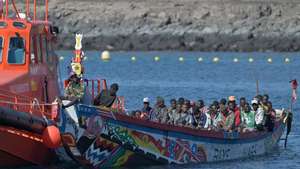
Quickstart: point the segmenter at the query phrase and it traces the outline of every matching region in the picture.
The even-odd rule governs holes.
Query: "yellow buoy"
[[[248,60],[251,64],[254,60],[251,56]]]
[[[219,57],[214,57],[213,60],[213,62],[216,62],[214,63],[219,62],[220,58],[219,60]]]
[[[132,56],[131,59],[131,61],[134,61],[132,62],[136,61],[136,57],[134,56]]]
[[[234,58],[233,61],[234,62],[236,63],[239,62],[238,58]]]
[[[155,56],[154,58],[154,62],[155,60],[156,62],[160,60],[160,57],[159,56]]]
[[[202,62],[203,60],[202,56],[201,58],[200,56],[198,59],[198,62]]]
[[[290,63],[290,59],[289,58],[285,58],[284,62],[285,60],[285,63]]]
[[[268,58],[267,61],[267,62],[272,63],[272,58]]]
[[[182,62],[184,61],[184,57],[179,57],[179,61]]]
[[[65,57],[61,56],[60,55],[59,60],[64,60],[64,58]]]
[[[111,59],[109,51],[103,51],[101,55],[101,59],[104,61],[107,61]]]

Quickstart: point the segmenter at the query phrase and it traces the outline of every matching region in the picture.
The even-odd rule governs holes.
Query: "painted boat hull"
[[[6,126],[0,126],[0,167],[13,167],[31,165],[43,165],[48,164],[55,159],[55,153],[53,150],[46,148],[42,141],[41,136],[33,133]]]
[[[203,130],[198,130],[141,120],[121,114],[116,114],[98,111],[96,108],[83,105],[77,105],[77,107],[72,107],[65,110],[61,115],[61,122],[60,127],[66,150],[71,157],[82,164],[95,168],[119,166],[167,164],[175,163],[175,164],[198,163],[220,161],[251,157],[251,156],[262,155],[271,151],[277,144],[285,128],[285,124],[280,121],[277,123],[273,132],[263,132],[239,133],[218,132]]]

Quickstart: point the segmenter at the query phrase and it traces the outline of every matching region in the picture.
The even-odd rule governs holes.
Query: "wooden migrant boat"
[[[54,149],[60,145],[60,138],[59,131],[54,125],[57,112],[57,104],[50,104],[59,93],[57,70],[58,59],[53,50],[53,45],[56,40],[57,28],[52,26],[48,19],[48,0],[42,2],[45,6],[44,19],[39,20],[37,17],[37,2],[35,0],[31,11],[32,5],[29,0],[23,1],[26,13],[20,13],[14,0],[0,1],[0,100],[0,167],[8,167],[29,165],[36,164],[41,165],[46,164],[57,157]]]
[[[199,163],[229,160],[261,155],[272,151],[279,141],[284,131],[286,125],[284,121],[285,114],[282,112],[276,115],[279,117],[276,122],[273,132],[251,132],[245,133],[231,132],[202,130],[176,126],[148,121],[134,118],[123,113],[124,100],[120,103],[115,103],[114,107],[117,111],[111,112],[102,111],[93,106],[80,104],[67,108],[60,113],[60,130],[62,134],[62,139],[66,152],[71,158],[84,165],[90,166],[92,168],[101,168],[119,166],[130,166],[164,164],[176,164]]]

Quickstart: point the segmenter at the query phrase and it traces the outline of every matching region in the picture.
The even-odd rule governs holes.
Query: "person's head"
[[[213,101],[212,105],[213,105],[217,108],[215,109],[219,109],[219,102],[217,101]]]
[[[113,83],[110,87],[110,94],[112,95],[116,95],[117,91],[118,91],[119,87],[117,83]]]
[[[215,104],[211,104],[209,108],[211,114],[212,113],[216,113],[217,111],[217,106]]]
[[[177,104],[176,106],[176,99],[171,99],[170,102],[171,108],[174,108],[172,109],[176,108]]]
[[[230,101],[229,100],[228,105],[229,110],[234,111],[236,107],[235,101]]]
[[[135,113],[135,117],[140,118],[141,116],[141,111],[137,110]]]
[[[265,95],[264,94],[262,98],[262,102],[265,106],[267,104],[269,100],[269,96],[266,94]]]
[[[256,111],[258,109],[259,105],[259,103],[257,99],[253,99],[251,102],[253,110]]]
[[[181,109],[183,113],[186,113],[187,112],[189,108],[187,104],[183,104]]]
[[[269,111],[273,109],[272,104],[269,100],[267,103],[267,106]]]
[[[178,99],[178,105],[180,105],[180,106],[184,104],[185,99],[181,97]]]
[[[240,100],[240,107],[244,107],[246,103],[246,98],[245,97],[241,97]]]
[[[205,105],[203,100],[199,100],[196,102],[196,106],[200,107],[198,108],[203,108]]]
[[[189,109],[191,107],[191,103],[190,100],[186,99],[184,102],[184,106],[185,104]]]
[[[158,96],[157,98],[156,105],[159,107],[164,106],[164,99],[162,97]]]
[[[70,84],[71,83],[80,83],[81,79],[75,74],[74,74],[70,76],[68,80]]]
[[[245,106],[244,111],[247,113],[251,111],[251,107],[250,107],[249,103],[245,103]]]
[[[225,98],[222,98],[219,103],[221,105],[226,105],[227,102]]]
[[[143,101],[144,107],[149,107],[150,104],[149,99],[148,97],[144,98]]]
[[[233,102],[235,105],[236,101],[235,96],[229,96],[228,99],[228,105],[229,103],[229,102]]]
[[[256,96],[255,97],[255,98],[258,102],[259,105],[262,101],[263,97],[262,95],[258,95]]]

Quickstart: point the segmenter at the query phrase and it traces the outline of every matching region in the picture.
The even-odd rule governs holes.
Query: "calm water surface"
[[[85,70],[87,78],[104,78],[108,80],[109,84],[117,82],[120,86],[119,95],[125,96],[126,108],[133,110],[141,108],[143,97],[149,97],[153,104],[157,95],[165,98],[167,104],[169,104],[169,100],[173,98],[184,97],[193,100],[200,99],[204,99],[208,104],[214,100],[218,100],[233,95],[250,99],[256,94],[256,85],[255,81],[258,80],[260,93],[268,93],[273,103],[274,107],[289,107],[290,89],[289,81],[295,78],[300,81],[300,53],[214,53],[192,52],[111,52],[112,59],[108,62],[101,61],[99,52],[90,51],[85,53],[88,58],[85,62]],[[147,166],[139,168],[158,169],[166,168],[207,169],[217,168],[228,169],[271,169],[283,168],[300,169],[300,109],[299,102],[294,106],[295,116],[293,126],[293,130],[290,135],[287,149],[283,149],[283,141],[279,145],[272,153],[265,156],[248,159],[226,162],[203,164],[195,164],[179,166],[174,165],[170,166]],[[60,65],[62,78],[67,78],[67,70],[66,65],[69,65],[72,55],[72,51],[61,51],[57,53],[64,58]],[[59,165],[44,168],[58,169],[80,168],[73,164],[57,164]],[[216,55],[220,58],[218,63],[211,62]],[[283,61],[285,57],[289,57],[291,62],[287,64]],[[154,61],[155,55],[160,57],[159,63]],[[185,58],[182,63],[177,59],[181,56]],[[233,58],[238,58],[240,62],[234,63]],[[136,56],[136,62],[131,61],[132,56]],[[253,64],[248,61],[249,57],[253,58]],[[203,61],[198,63],[198,57],[202,57]],[[271,57],[272,63],[266,61]]]

